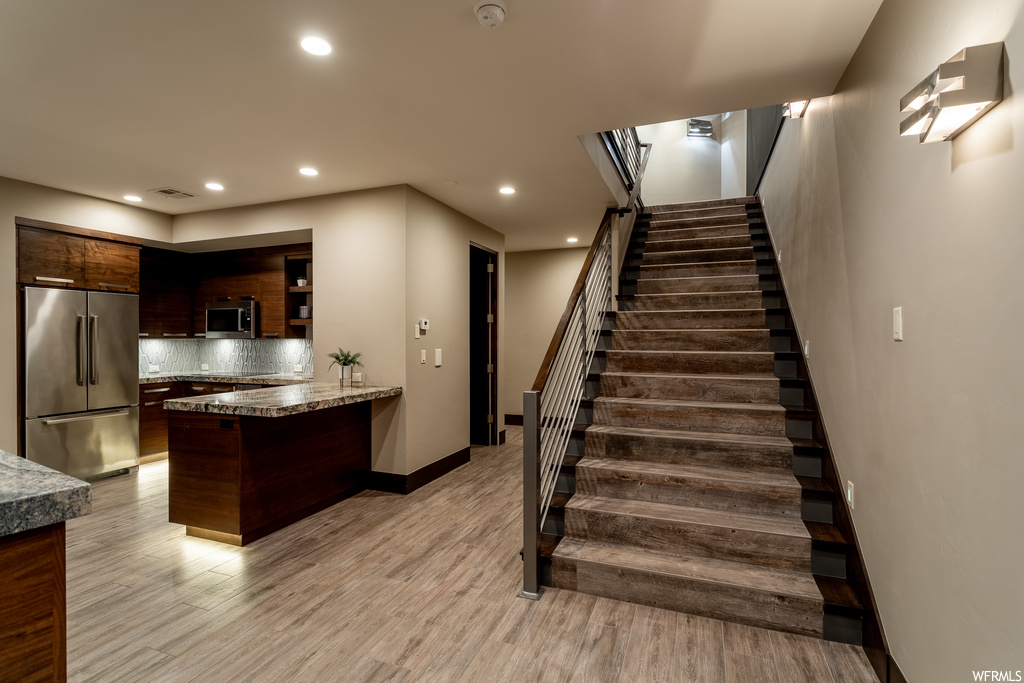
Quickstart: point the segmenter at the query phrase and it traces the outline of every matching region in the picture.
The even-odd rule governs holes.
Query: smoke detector
[[[474,12],[482,26],[492,28],[498,27],[503,23],[507,10],[505,3],[500,0],[480,0],[474,7]]]

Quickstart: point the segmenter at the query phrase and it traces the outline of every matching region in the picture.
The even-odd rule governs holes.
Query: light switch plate
[[[809,340],[806,340],[804,344],[804,355],[806,359],[809,359]]]
[[[421,337],[420,328],[418,325],[414,325],[414,339],[420,339]]]
[[[893,337],[894,341],[903,341],[903,319],[902,306],[893,308]]]
[[[424,349],[421,350],[420,358],[420,362],[421,364],[425,364],[427,359],[427,351]]]
[[[435,362],[434,360],[435,367],[440,367],[442,364],[442,349],[435,349]]]
[[[781,264],[782,260],[782,251],[780,250],[777,254],[777,262]]]
[[[855,509],[854,508],[854,485],[852,481],[847,481],[846,488],[846,496],[848,504],[851,510]]]

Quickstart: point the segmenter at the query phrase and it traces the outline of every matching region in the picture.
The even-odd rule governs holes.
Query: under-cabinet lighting
[[[304,167],[299,169],[300,173],[307,176],[318,176],[318,170],[314,168],[310,167]]]
[[[332,53],[332,46],[325,40],[321,38],[313,36],[308,36],[303,38],[300,44],[304,50],[313,55],[322,56]]]
[[[970,47],[960,51],[907,93],[900,101],[901,112],[910,114],[900,124],[900,136],[918,135],[921,144],[952,140],[1002,100],[1004,72],[1004,43],[994,43],[985,45]]]
[[[124,199],[131,202],[141,202],[143,198],[133,195],[127,195],[123,196],[123,200]]]
[[[802,118],[806,110],[809,100],[804,100],[800,101],[796,101],[787,103],[783,116],[793,119],[798,118]]]

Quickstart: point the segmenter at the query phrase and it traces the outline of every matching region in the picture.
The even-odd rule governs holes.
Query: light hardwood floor
[[[67,523],[69,680],[76,681],[354,681],[644,681],[725,681],[858,683],[876,680],[861,649],[552,589],[537,602],[516,598],[521,576],[521,431],[512,427],[506,446],[474,449],[471,463],[408,496],[366,492],[241,549],[185,536],[183,527],[167,523],[167,461],[143,465],[137,474],[97,482],[93,489],[93,514]]]

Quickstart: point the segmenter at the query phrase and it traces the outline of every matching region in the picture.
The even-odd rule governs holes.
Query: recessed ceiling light
[[[569,237],[568,239],[567,237],[567,242],[571,243],[575,243],[578,242],[578,238],[574,237]]]
[[[314,168],[308,167],[304,167],[299,169],[300,173],[307,176],[314,176],[318,175],[318,170]]]
[[[332,46],[325,40],[321,38],[313,36],[308,36],[302,39],[301,44],[302,48],[309,53],[314,55],[323,56],[332,53]]]
[[[507,186],[505,187],[500,188],[499,192],[503,194],[510,195],[515,193],[517,191],[512,187]]]
[[[123,198],[128,201],[133,202],[141,202],[143,198],[133,195],[125,195]]]
[[[220,191],[224,190],[224,186],[218,183],[212,182],[204,184],[207,189],[216,191]]]

